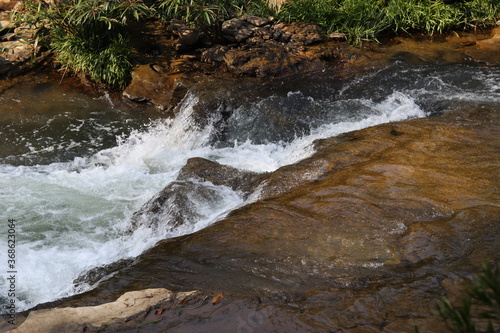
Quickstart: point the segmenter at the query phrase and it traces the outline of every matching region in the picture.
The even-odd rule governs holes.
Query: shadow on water
[[[134,105],[117,99],[107,94],[100,94],[90,91],[84,91],[82,87],[61,83],[57,78],[44,78],[40,80],[32,80],[15,85],[0,92],[0,104],[2,108],[0,114],[0,134],[2,145],[0,152],[0,163],[15,165],[26,165],[45,164],[72,161],[75,157],[90,156],[103,149],[115,146],[117,142],[117,136],[126,137],[133,130],[144,129],[149,121],[160,116],[152,107]]]

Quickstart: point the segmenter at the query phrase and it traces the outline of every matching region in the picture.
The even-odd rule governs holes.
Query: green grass
[[[446,321],[451,332],[462,333],[477,333],[481,332],[492,333],[497,332],[500,327],[500,270],[498,266],[492,267],[485,265],[482,273],[474,279],[472,286],[465,296],[460,306],[453,306],[448,299],[443,299],[438,306],[438,310],[442,318]]]
[[[424,32],[428,34],[441,33],[455,29],[477,28],[495,25],[500,18],[500,5],[497,0],[474,0],[453,4],[446,4],[441,0],[305,0],[292,0],[282,6],[277,15],[281,21],[298,21],[315,23],[323,27],[327,32],[341,32],[347,34],[349,41],[358,45],[367,40],[376,40],[379,35],[385,32],[400,33]]]

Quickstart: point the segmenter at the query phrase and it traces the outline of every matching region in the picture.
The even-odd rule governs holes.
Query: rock
[[[179,37],[178,43],[175,46],[176,50],[179,51],[186,51],[192,49],[198,42],[200,37],[199,32],[197,29],[187,27],[178,31]]]
[[[222,64],[224,61],[225,54],[226,54],[228,50],[229,50],[227,46],[219,45],[217,45],[203,51],[203,52],[201,56],[201,61],[206,63],[215,64]]]
[[[222,31],[223,37],[231,42],[235,42],[239,43],[243,42],[251,36],[252,36],[254,32],[245,21],[237,18],[236,18],[226,21],[222,25]]]
[[[318,70],[324,68],[322,62],[318,59],[330,57],[332,53],[331,49],[327,51],[324,55],[317,53],[308,53],[308,49],[304,50],[292,48],[272,40],[251,39],[249,45],[227,51],[224,57],[224,61],[229,70],[240,75],[244,75],[262,77],[272,77],[298,71]]]
[[[307,46],[325,41],[325,37],[323,33],[320,28],[316,25],[312,24],[297,23],[289,26],[284,30],[289,29],[292,34],[290,39],[290,43]]]
[[[500,58],[499,54],[500,50],[500,27],[499,27],[492,30],[491,38],[486,39],[477,41],[475,45],[466,49],[465,53],[476,61],[485,63],[489,65],[496,66],[500,65]]]
[[[174,231],[181,226],[192,226],[198,221],[207,219],[209,215],[218,210],[219,205],[225,201],[224,195],[221,191],[220,186],[228,187],[235,191],[239,192],[244,199],[252,192],[266,175],[240,170],[201,158],[191,158],[181,170],[176,181],[170,184],[148,202],[137,212],[132,216],[130,230],[134,230],[140,226],[144,226],[155,229],[162,228],[170,232]],[[200,210],[199,207],[211,207],[210,213],[204,209]]]
[[[340,40],[345,40],[346,38],[346,34],[337,32],[333,32],[335,33],[331,33],[328,37],[331,39]]]
[[[269,18],[264,18],[256,16],[242,16],[241,19],[247,22],[256,27],[261,27],[269,24],[273,21]]]
[[[175,301],[179,303],[197,292],[175,293],[166,289],[150,289],[146,290],[128,292],[119,297],[116,301],[96,306],[91,306],[76,308],[67,307],[44,310],[32,311],[23,323],[9,332],[20,333],[28,332],[33,333],[66,332],[81,332],[101,330],[119,324],[123,325],[126,322],[141,315],[145,315],[152,307],[158,304]]]
[[[324,41],[325,37],[316,25],[297,23],[290,24],[280,23],[272,25],[272,20],[251,16],[245,16],[225,21],[222,26],[223,37],[236,45],[223,50],[219,48],[207,51],[202,57],[208,63],[220,63],[222,57],[227,68],[235,74],[261,77],[272,76],[277,76],[300,70],[306,71],[324,69],[322,62],[334,58],[331,50],[327,51],[328,55],[317,54],[318,49],[311,53],[309,47]]]
[[[123,92],[123,96],[136,102],[149,102],[157,106],[162,110],[167,110],[176,105],[179,100],[178,98],[183,96],[187,89],[183,85],[180,79],[183,75],[169,75],[165,73],[165,68],[161,66],[149,65],[141,65],[132,71],[132,82],[127,86]]]
[[[265,174],[263,174],[247,171],[240,170],[230,166],[220,164],[216,162],[200,158],[190,158],[180,172],[177,179],[182,180],[198,179],[202,181],[208,181],[215,185],[221,185],[230,187],[232,190],[242,192],[245,197],[252,193],[260,183],[265,178]]]
[[[18,0],[0,0],[0,10],[6,11],[10,11],[14,9],[15,7],[19,2]]]
[[[102,283],[98,291],[87,293],[86,298],[103,298],[106,290],[122,290],[129,285],[142,288],[182,286],[187,289],[216,290],[235,295],[253,295],[261,299],[261,308],[268,306],[272,314],[284,319],[287,314],[315,331],[321,330],[358,331],[388,327],[399,332],[413,332],[415,324],[429,332],[442,332],[444,324],[440,318],[431,313],[434,303],[446,293],[458,294],[470,274],[477,273],[486,257],[491,263],[500,260],[500,245],[496,236],[500,231],[500,208],[491,201],[499,196],[498,174],[500,119],[494,111],[479,109],[397,123],[388,123],[317,142],[314,155],[293,165],[283,167],[268,175],[260,187],[260,196],[257,201],[233,211],[216,224],[192,234],[164,241],[138,258],[133,265]],[[330,319],[327,323],[317,323],[318,316]],[[292,308],[293,302],[301,302],[300,310]],[[271,324],[269,331],[276,330]]]
[[[171,183],[145,204],[131,217],[129,232],[141,227],[151,228],[156,231],[160,230],[169,233],[174,233],[181,227],[186,230],[192,229],[196,223],[207,219],[224,205],[224,191],[220,188],[209,183],[205,183],[198,180],[190,180],[186,181],[176,181]]]
[[[244,21],[240,19],[236,18],[234,18],[223,22],[221,29],[223,36],[227,39],[232,42],[236,42],[236,40],[234,37],[238,32],[239,29],[244,25]]]
[[[108,265],[105,265],[93,268],[86,272],[81,274],[80,276],[73,281],[73,283],[75,290],[80,291],[88,289],[89,286],[93,286],[106,277],[115,272],[126,267],[131,264],[132,260],[123,259]]]
[[[171,19],[169,28],[172,32],[177,35],[179,39],[175,45],[175,50],[181,52],[190,50],[199,42],[200,38],[200,33],[197,29],[189,27],[182,21],[175,19]]]
[[[10,41],[4,41],[0,42],[0,76],[4,76],[7,77],[15,75],[22,72],[27,68],[37,62],[32,61],[38,53],[34,51],[31,45],[25,44],[15,40]],[[14,39],[16,36],[9,36],[8,39]]]
[[[4,35],[9,32],[12,27],[11,22],[8,20],[0,20],[0,36]],[[0,37],[1,38],[3,39],[5,37]]]

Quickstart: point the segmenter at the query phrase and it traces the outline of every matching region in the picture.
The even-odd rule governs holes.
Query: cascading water
[[[39,303],[53,300],[83,291],[82,287],[75,289],[73,282],[80,274],[93,268],[125,258],[135,257],[162,239],[193,232],[214,222],[223,214],[244,203],[240,194],[224,186],[207,185],[220,194],[211,200],[192,198],[201,219],[192,225],[180,226],[174,230],[162,229],[155,230],[140,226],[129,233],[130,217],[149,199],[175,179],[181,167],[192,157],[202,157],[241,169],[259,172],[270,171],[305,158],[313,153],[313,141],[381,123],[415,118],[469,106],[498,106],[500,102],[499,70],[461,65],[440,68],[432,66],[410,67],[403,64],[396,65],[364,76],[343,85],[327,75],[285,84],[277,88],[251,96],[227,107],[229,116],[222,121],[215,112],[209,115],[205,126],[198,125],[193,117],[194,107],[198,102],[197,94],[190,92],[180,105],[175,119],[152,119],[147,126],[140,126],[146,119],[122,114],[115,108],[108,112],[97,109],[89,113],[89,100],[62,94],[59,98],[71,102],[51,108],[54,98],[44,99],[43,93],[29,105],[30,110],[13,118],[2,119],[0,167],[0,220],[6,224],[9,219],[16,220],[16,270],[18,274],[16,293],[18,310],[27,309]],[[8,287],[6,272],[7,256],[1,259],[0,301],[5,303]],[[2,253],[6,253],[7,227],[0,229]],[[3,105],[12,104],[12,95],[4,93],[0,97]],[[35,113],[36,104],[45,106],[44,110]]]

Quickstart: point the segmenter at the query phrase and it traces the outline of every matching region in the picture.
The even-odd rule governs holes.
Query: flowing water
[[[229,102],[205,111],[205,121],[199,122],[196,106],[200,105],[200,95],[195,88],[181,101],[174,119],[164,119],[153,113],[122,108],[106,96],[97,97],[48,83],[14,87],[0,93],[0,199],[0,239],[1,253],[7,253],[7,221],[14,218],[16,225],[16,293],[18,310],[27,309],[41,303],[78,293],[93,286],[85,285],[74,286],[73,281],[83,273],[93,268],[122,259],[135,257],[162,239],[194,232],[209,225],[229,211],[245,203],[241,194],[226,187],[207,184],[220,193],[208,203],[202,198],[192,198],[193,204],[202,218],[192,225],[181,226],[173,231],[154,230],[140,226],[130,234],[130,218],[145,202],[175,179],[181,167],[192,157],[201,157],[246,170],[261,172],[271,171],[309,156],[313,153],[312,144],[314,140],[382,123],[429,116],[468,107],[500,108],[500,68],[467,65],[437,66],[433,65],[411,66],[397,62],[388,67],[344,82],[329,73],[250,88],[231,83],[222,89]],[[7,256],[0,258],[0,303],[8,293]]]

